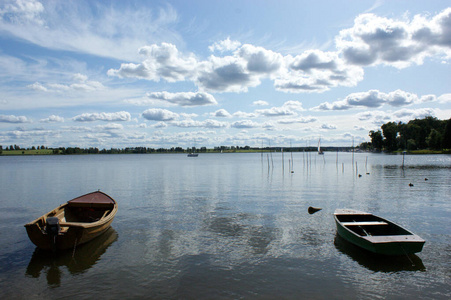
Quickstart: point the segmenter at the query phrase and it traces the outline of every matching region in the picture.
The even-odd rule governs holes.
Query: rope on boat
[[[400,247],[403,251],[406,256],[411,263],[414,268],[415,266],[415,264],[407,253],[404,248],[400,245]]]

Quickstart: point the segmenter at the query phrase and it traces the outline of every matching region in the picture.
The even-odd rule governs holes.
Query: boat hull
[[[368,216],[369,221],[363,221],[365,217],[353,224],[350,222],[343,222],[339,216],[343,216],[343,210],[337,210],[334,215],[338,234],[344,239],[353,244],[376,254],[391,255],[406,255],[421,252],[425,241],[418,236],[396,224],[392,222],[370,214],[362,212],[345,210],[352,213],[349,215],[358,216]]]
[[[58,207],[35,220],[25,225],[28,236],[32,243],[42,250],[61,250],[72,249],[78,245],[88,242],[107,231],[113,221],[114,217],[117,212],[118,207],[116,201],[107,195],[100,192],[94,192],[75,199],[74,200],[84,197],[83,199],[92,198],[103,198],[108,197],[112,202],[110,203],[90,202],[66,203]],[[104,214],[100,219],[90,222],[85,220],[69,219],[68,209],[72,205],[76,205],[75,209],[82,210],[88,210],[92,211],[96,210],[98,214]],[[46,221],[50,216],[54,216],[58,218],[61,230],[55,235],[49,234],[46,230]],[[102,206],[105,207],[102,211]]]

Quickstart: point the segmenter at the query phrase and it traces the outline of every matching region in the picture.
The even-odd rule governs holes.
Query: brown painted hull
[[[94,192],[81,197],[89,197],[94,199],[92,202],[86,201],[81,204],[81,201],[73,202],[69,201],[49,212],[37,219],[25,225],[27,233],[31,241],[39,248],[46,250],[61,250],[72,249],[78,245],[88,242],[105,232],[110,227],[118,208],[117,203],[109,196],[101,192]],[[59,223],[61,230],[57,235],[53,236],[48,234],[45,229],[46,223],[46,219],[51,216],[59,218]],[[87,213],[102,215],[98,220],[88,221],[80,217],[82,210],[86,216]],[[100,202],[93,198],[100,198],[104,199],[111,198],[111,203]],[[78,215],[70,210],[77,211]]]

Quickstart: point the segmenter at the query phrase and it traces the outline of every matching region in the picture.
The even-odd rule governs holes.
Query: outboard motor
[[[60,230],[60,228],[59,219],[56,217],[48,217],[46,221],[46,233],[51,236],[54,237],[55,237],[59,234]]]

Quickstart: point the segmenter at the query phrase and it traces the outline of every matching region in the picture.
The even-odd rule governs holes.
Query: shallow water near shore
[[[402,155],[334,153],[322,155],[299,153],[200,154],[196,159],[177,154],[0,157],[0,290],[4,299],[105,299],[234,299],[238,298],[371,299],[377,298],[420,299],[449,299],[451,295],[451,155],[407,155],[402,169]],[[68,200],[96,190],[106,192],[119,203],[119,210],[110,230],[93,241],[69,251],[55,255],[39,251],[29,240],[23,225]],[[423,251],[417,255],[386,258],[373,255],[349,244],[336,235],[333,213],[336,208],[351,208],[370,212],[398,223],[426,240]],[[308,214],[308,206],[323,208],[314,214]]]

